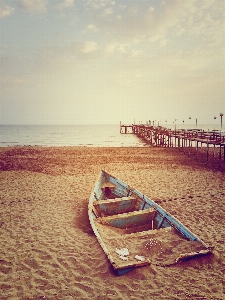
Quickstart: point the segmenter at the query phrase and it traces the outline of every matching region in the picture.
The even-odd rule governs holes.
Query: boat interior
[[[109,182],[105,182],[101,185],[102,195],[102,200],[93,201],[93,210],[96,217],[100,223],[114,227],[124,229],[124,233],[130,233],[140,231],[151,230],[169,227],[171,226],[167,220],[161,216],[157,210],[133,192],[129,191],[127,196],[120,195],[116,194],[116,187],[113,183]]]

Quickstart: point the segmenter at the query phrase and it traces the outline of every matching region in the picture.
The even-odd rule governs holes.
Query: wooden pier
[[[214,130],[212,131],[205,131],[201,129],[178,129],[172,130],[161,126],[139,125],[124,125],[120,124],[120,134],[135,134],[139,138],[145,143],[150,146],[163,147],[175,147],[182,151],[189,156],[193,155],[197,161],[201,161],[204,157],[205,162],[212,162],[212,164],[218,165],[220,168],[223,164],[225,167],[225,135],[223,132]]]

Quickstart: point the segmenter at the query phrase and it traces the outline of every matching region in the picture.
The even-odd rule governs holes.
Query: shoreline
[[[225,237],[225,179],[224,173],[199,164],[192,158],[172,148],[132,147],[87,147],[73,146],[53,147],[18,146],[0,148],[0,177],[1,181],[0,198],[1,220],[0,225],[0,275],[1,299],[67,299],[171,299],[224,299]],[[100,170],[105,169],[112,174],[133,186],[161,205],[204,241],[214,246],[213,255],[197,258],[166,268],[153,266],[138,268],[120,278],[116,276],[91,229],[87,214],[88,199]]]
[[[22,153],[30,151],[34,151],[38,152],[42,150],[46,152],[47,151],[83,151],[87,154],[89,151],[106,152],[111,152],[115,157],[114,162],[117,158],[117,151],[128,152],[128,153],[139,152],[143,152],[149,155],[149,159],[155,155],[159,156],[164,155],[171,158],[175,156],[174,163],[178,162],[182,164],[197,168],[217,171],[223,173],[225,170],[225,158],[222,157],[220,165],[219,164],[219,149],[214,154],[213,148],[209,148],[209,155],[207,160],[206,152],[206,148],[200,148],[198,154],[198,159],[196,159],[195,151],[195,147],[187,148],[185,152],[181,150],[177,147],[156,147],[147,145],[141,146],[112,146],[114,147],[106,146],[48,146],[28,145],[22,146],[16,145],[18,146],[12,146],[0,147],[0,155],[3,155],[3,158],[0,157],[0,171],[2,170],[2,166],[4,158],[4,152],[12,151],[12,153],[18,153],[19,150]],[[143,151],[140,149],[144,149]]]

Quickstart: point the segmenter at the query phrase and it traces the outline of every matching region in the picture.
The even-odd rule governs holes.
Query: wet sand
[[[0,299],[66,299],[221,299],[225,299],[225,281],[224,277],[225,261],[225,173],[208,168],[174,149],[150,148],[131,148],[45,147],[9,147],[0,149]],[[127,274],[119,277],[115,274],[92,231],[87,214],[88,197],[102,168],[136,188],[165,208],[205,242],[214,246],[213,254],[193,259],[167,267],[152,265],[138,268]]]

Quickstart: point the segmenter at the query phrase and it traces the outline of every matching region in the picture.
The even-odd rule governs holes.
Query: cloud
[[[217,2],[212,5],[203,9],[198,13],[194,15],[188,19],[188,28],[186,28],[187,32],[193,37],[199,37],[203,44],[205,48],[206,44],[208,46],[224,45],[225,25],[224,10],[225,12],[225,2]],[[210,4],[212,4],[211,0]],[[209,1],[208,4],[209,5]]]
[[[113,14],[113,9],[110,7],[106,8],[103,10],[102,16],[106,17],[107,16]]]
[[[159,7],[154,7],[150,6],[142,7],[142,9],[135,8],[131,11],[129,11],[128,17],[124,17],[124,25],[127,26],[127,25],[131,26],[132,33],[147,41],[155,42],[159,41],[160,45],[162,40],[166,40],[168,35],[174,32],[177,26],[183,23],[185,19],[194,14],[196,8],[194,4],[195,0],[186,1],[172,0],[168,0]],[[134,28],[134,24],[138,24],[138,28]],[[127,20],[129,16],[130,20]]]
[[[30,12],[40,13],[45,12],[47,8],[48,0],[18,0],[18,4],[20,8],[26,10]]]
[[[167,45],[169,40],[167,39],[163,39],[159,41],[160,45],[161,47],[162,45],[162,47]]]
[[[128,43],[121,43],[114,42],[107,44],[104,47],[104,54],[107,56],[120,55],[120,58],[122,54],[123,56],[123,58],[129,60],[129,59],[138,58],[142,56],[144,52],[140,49],[136,49],[132,48],[132,44]]]
[[[97,32],[98,30],[95,25],[91,24],[89,24],[86,28],[87,30],[93,32]]]
[[[33,62],[32,64],[35,74],[54,73],[57,77],[57,74],[67,74],[64,76],[68,76],[73,73],[75,69],[78,70],[78,69],[82,72],[83,67],[88,65],[95,64],[95,65],[100,64],[108,58],[110,58],[110,63],[117,62],[123,57],[123,66],[126,68],[125,66],[130,67],[131,60],[135,60],[144,59],[143,57],[144,55],[143,50],[133,47],[128,43],[110,43],[101,45],[95,41],[88,40],[84,42],[78,42],[70,43],[70,45],[58,45],[57,43],[53,43],[49,46],[41,47],[33,53]]]
[[[14,8],[9,6],[4,3],[5,2],[0,1],[0,18],[3,18],[12,14],[14,10]]]
[[[225,6],[225,1],[207,0],[203,3],[199,0],[191,0],[187,1],[175,0],[168,0],[163,2],[159,2],[154,6],[147,1],[142,1],[139,5],[134,5],[135,0],[128,6],[121,6],[121,4],[112,4],[109,0],[101,1],[87,1],[89,8],[89,12],[99,30],[104,29],[114,35],[115,39],[123,39],[124,42],[148,42],[162,46],[172,45],[168,41],[175,37],[179,37],[178,44],[184,41],[183,46],[194,47],[196,42],[189,39],[198,38],[212,45],[224,42],[225,28],[225,20],[224,16]],[[186,41],[181,39],[186,37]]]
[[[112,54],[115,53],[116,49],[116,47],[117,45],[113,43],[109,44],[107,44],[105,48],[106,53]]]
[[[92,15],[93,15],[97,14],[99,18],[106,19],[110,16],[112,16],[114,12],[115,2],[116,1],[104,0],[89,0],[86,2],[86,6]]]
[[[98,44],[95,42],[90,42],[89,41],[85,42],[85,43],[81,45],[80,50],[83,53],[90,53],[98,49]]]
[[[56,4],[56,8],[60,10],[60,11],[65,9],[72,8],[74,5],[74,0],[64,0],[64,1],[60,3],[57,5]]]
[[[87,2],[87,6],[88,6],[95,9],[99,9],[104,8],[109,5],[112,6],[110,5],[115,5],[115,1],[107,0],[88,0]]]
[[[41,47],[34,53],[33,60],[33,66],[35,73],[39,74],[48,73],[54,73],[57,77],[57,74],[66,74],[66,76],[74,72],[75,69],[85,64],[91,60],[100,60],[102,57],[101,49],[97,43],[92,41],[88,41],[84,42],[76,42],[69,45],[64,46],[58,45],[54,43],[52,45]]]

